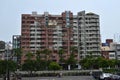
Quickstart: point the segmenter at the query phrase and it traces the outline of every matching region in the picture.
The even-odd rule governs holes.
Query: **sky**
[[[97,14],[100,15],[100,28],[101,38],[102,42],[105,42],[105,39],[114,39],[115,41],[119,41],[120,28],[119,22],[120,24],[120,0],[0,0],[0,40],[7,42],[12,41],[12,36],[15,35],[20,35],[21,33],[21,14],[31,14],[33,10],[34,11],[37,11],[38,14],[42,14],[46,11],[47,11],[51,14],[61,14],[61,12],[68,11],[68,10],[72,11],[75,16],[77,13],[77,12],[85,10],[87,12],[92,12]]]

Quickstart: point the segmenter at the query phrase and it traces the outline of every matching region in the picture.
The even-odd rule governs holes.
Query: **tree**
[[[59,58],[59,64],[61,64],[65,61],[63,57],[64,51],[65,50],[60,48],[58,52],[60,60]]]
[[[12,72],[16,71],[17,67],[17,63],[11,60],[7,61],[8,60],[0,60],[0,74],[4,74],[2,75],[6,74],[6,71]]]
[[[75,59],[75,55],[74,55],[77,51],[77,47],[72,46],[70,49],[70,56],[67,60],[66,62],[68,65],[68,69],[70,70],[71,69],[71,65],[75,65],[77,61]]]
[[[43,65],[41,58],[42,51],[38,50],[36,53],[36,68],[37,70],[41,70]]]
[[[93,64],[94,62],[93,63],[94,60],[88,57],[87,57],[85,58],[84,59],[80,61],[80,63],[83,69],[91,69],[93,66],[92,62]]]
[[[32,72],[37,70],[35,64],[36,66],[36,61],[34,60],[27,60],[27,62],[26,60],[22,66],[22,70],[24,70],[30,72],[30,76],[32,73]]]
[[[28,52],[25,56],[26,56],[27,60],[31,60],[33,57],[34,56],[33,53]]]
[[[20,60],[21,62],[21,57],[22,53],[21,48],[16,48],[18,49],[13,49],[14,55],[15,56],[17,57],[17,63],[20,64],[21,63]]]
[[[50,50],[46,48],[46,49],[43,50],[43,54],[45,55],[45,58],[46,62],[45,60],[46,67],[46,71],[48,69],[48,65],[50,61],[49,58],[49,56],[51,52],[51,50]]]
[[[34,64],[35,66],[34,62],[36,61],[32,60],[32,59],[34,55],[33,53],[29,52],[25,55],[27,59],[26,60],[24,64],[22,65],[23,69],[25,69],[31,72],[32,74],[32,71],[35,69],[34,66],[35,68]]]
[[[16,71],[17,67],[17,63],[11,60],[9,60],[8,63],[9,70],[13,72]]]
[[[116,63],[116,68],[120,67],[120,60],[116,60],[115,65]]]
[[[31,59],[34,57],[34,54],[30,52],[29,52],[25,55],[27,59],[26,60],[22,66],[22,70],[25,70],[29,72],[30,70],[30,76],[32,73],[32,71],[36,71],[37,70],[35,64],[36,66],[36,61]]]
[[[49,69],[52,70],[56,71],[54,70],[60,70],[61,68],[61,67],[58,63],[54,62],[51,62],[49,65]]]
[[[109,67],[110,63],[109,65],[108,62],[110,60],[103,59],[105,58],[99,57],[95,58],[90,56],[91,57],[87,57],[80,61],[82,68],[87,69],[93,69],[104,68]],[[111,62],[111,64],[112,64],[112,63]]]
[[[51,52],[51,50],[50,50],[46,48],[46,49],[43,50],[43,54],[45,54],[45,57],[47,61]]]
[[[71,67],[69,66],[74,65],[75,65],[77,61],[76,62],[74,54],[70,54],[70,56],[66,61],[67,65],[68,63],[68,68],[70,71]]]
[[[36,65],[35,66],[38,71],[42,70],[46,70],[46,61],[42,60],[38,61],[40,60],[36,60]]]
[[[111,69],[111,67],[115,67],[116,63],[116,60],[114,59],[110,59],[112,60],[108,60],[108,65]]]
[[[36,52],[36,58],[39,62],[41,59],[41,54],[43,54],[43,51],[39,50]]]
[[[71,54],[77,53],[76,52],[78,51],[77,47],[73,46],[70,48]]]
[[[105,58],[101,58],[99,61],[99,64],[98,64],[100,68],[104,68],[108,67],[108,60],[104,59]]]

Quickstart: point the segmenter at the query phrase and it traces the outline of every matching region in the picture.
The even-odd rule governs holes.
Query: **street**
[[[22,80],[95,80],[91,77],[93,76],[64,76],[60,77],[32,77],[26,78],[22,78]]]
[[[64,76],[60,77],[22,77],[22,80],[95,80],[91,77],[93,76]],[[3,80],[1,77],[0,80]]]

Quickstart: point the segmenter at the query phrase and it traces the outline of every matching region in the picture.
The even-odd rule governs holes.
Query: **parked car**
[[[94,71],[92,72],[91,70],[90,75],[94,77],[93,78],[98,80],[100,76],[100,74],[101,76],[103,72],[101,71]]]
[[[101,80],[110,80],[112,75],[111,73],[102,73],[99,78]]]
[[[111,80],[120,80],[120,76],[118,75],[113,75],[115,74],[111,75]]]

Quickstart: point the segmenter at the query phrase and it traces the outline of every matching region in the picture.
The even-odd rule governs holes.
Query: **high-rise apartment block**
[[[29,52],[36,53],[37,50],[42,50],[46,48],[50,49],[52,52],[50,59],[54,61],[59,61],[59,55],[57,54],[59,49],[62,48],[65,50],[64,59],[67,59],[69,56],[71,52],[71,47],[75,46],[78,50],[77,54],[76,52],[75,54],[76,60],[79,60],[85,57],[91,53],[95,56],[99,56],[100,54],[100,45],[101,43],[100,34],[99,15],[92,13],[85,13],[85,11],[78,12],[77,15],[72,15],[74,14],[70,11],[64,11],[66,12],[62,12],[61,15],[49,14],[48,12],[44,12],[44,14],[37,14],[37,12],[32,12],[32,14],[22,14],[22,18],[21,39],[21,46],[23,53]]]
[[[85,15],[85,11],[81,11],[83,12],[78,12],[77,17],[77,21],[78,35],[78,45],[79,43],[78,47],[78,51],[81,57],[81,58],[86,56],[87,55],[91,54],[92,52],[92,55],[97,56],[101,55],[100,54],[101,49],[100,47],[101,43],[100,30],[99,19],[99,15],[92,13],[86,13]]]

